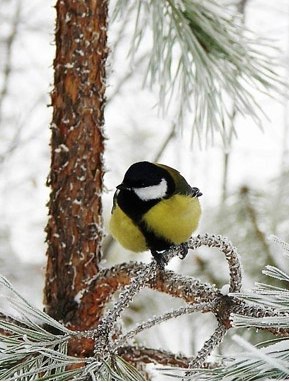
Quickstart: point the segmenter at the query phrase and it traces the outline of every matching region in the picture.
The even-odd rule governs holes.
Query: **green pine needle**
[[[54,380],[58,381],[73,380],[144,380],[134,367],[130,365],[119,357],[114,355],[108,355],[102,359],[97,359],[93,357],[81,358],[75,357],[68,355],[68,343],[71,338],[79,337],[83,334],[69,330],[42,311],[34,307],[17,292],[13,287],[5,278],[0,276],[0,286],[4,288],[4,292],[10,291],[13,297],[9,297],[11,305],[16,314],[15,317],[0,315],[0,380]],[[62,334],[56,335],[44,329],[43,324],[56,330]]]

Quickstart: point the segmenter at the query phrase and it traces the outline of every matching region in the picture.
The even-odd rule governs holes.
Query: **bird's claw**
[[[153,257],[156,262],[158,267],[160,270],[164,270],[165,269],[165,265],[167,265],[167,261],[166,261],[164,256],[163,255],[163,251],[150,250]]]
[[[178,254],[178,257],[182,260],[187,256],[188,252],[189,249],[188,244],[189,243],[185,242],[181,244],[180,245],[180,250]]]

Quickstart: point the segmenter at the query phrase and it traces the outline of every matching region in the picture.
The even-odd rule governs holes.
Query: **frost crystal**
[[[84,290],[81,290],[75,295],[74,300],[78,305],[81,301],[82,297],[85,292],[85,288]]]
[[[198,248],[203,245],[210,247],[214,247],[219,249],[224,254],[229,266],[230,278],[230,282],[229,293],[239,292],[241,288],[242,278],[241,265],[239,260],[239,256],[237,250],[228,239],[219,235],[212,235],[205,233],[207,234],[199,235],[190,239],[189,244],[189,248],[194,250]]]
[[[229,294],[229,288],[230,288],[229,284],[225,284],[221,289],[221,291],[220,289],[221,294],[225,296]]]
[[[284,255],[289,256],[289,243],[286,242],[280,239],[276,236],[274,235],[270,235],[269,238],[269,240],[274,242],[279,245],[279,246],[283,251]]]

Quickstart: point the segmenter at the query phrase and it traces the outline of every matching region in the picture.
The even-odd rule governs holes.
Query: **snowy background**
[[[46,204],[49,196],[49,189],[44,185],[49,172],[50,154],[49,149],[51,112],[49,93],[52,89],[53,75],[55,9],[53,2],[32,0],[1,0],[0,5],[0,173],[0,257],[1,273],[8,277],[22,293],[32,299],[36,305],[41,306],[45,264],[45,228],[47,220]],[[125,35],[117,49],[113,50],[118,33],[112,24],[109,37],[113,55],[108,64],[108,102],[105,119],[105,130],[108,138],[105,157],[106,169],[105,184],[107,191],[104,196],[104,219],[106,231],[115,185],[119,183],[130,164],[139,160],[153,160],[165,141],[173,123],[170,113],[164,118],[159,116],[155,107],[158,95],[146,89],[141,89],[143,66],[131,68],[127,60],[128,42]],[[234,195],[243,185],[257,192],[266,191],[277,201],[275,211],[283,207],[278,204],[278,193],[272,181],[280,176],[288,167],[289,122],[288,103],[284,100],[280,103],[264,95],[256,95],[262,108],[267,114],[268,120],[264,119],[262,132],[251,120],[237,117],[237,137],[234,141],[230,153],[230,162],[227,185],[229,194]],[[167,145],[159,160],[180,170],[192,186],[198,186],[203,193],[201,200],[203,211],[199,232],[209,231],[218,234],[221,230],[234,241],[229,230],[216,220],[216,212],[221,201],[223,179],[223,166],[224,150],[220,139],[216,136],[214,144],[200,147],[197,141],[191,142],[191,128],[186,126]],[[285,0],[249,0],[246,12],[246,24],[260,36],[272,39],[273,43],[280,49],[280,63],[286,68],[279,71],[288,79],[289,67],[288,59],[289,45],[289,2]],[[107,250],[109,264],[135,258],[116,244],[109,244],[105,241],[104,246]],[[206,264],[210,261],[217,274],[226,275],[226,267],[219,265],[223,260],[217,255],[214,261],[211,254],[204,251],[197,256]],[[266,234],[279,234],[284,241],[289,239],[287,225],[275,225],[275,232],[268,231],[269,224],[263,227]],[[180,351],[188,336],[186,332],[178,336],[174,345]],[[114,94],[122,78],[133,71],[128,81]],[[261,271],[266,264],[251,255]],[[137,260],[149,261],[151,257],[146,254],[139,254]],[[173,266],[180,271],[183,266],[177,259]],[[157,330],[154,335],[154,342],[159,343],[160,334]],[[200,269],[193,262],[191,274]],[[165,296],[162,300],[163,307],[168,303]],[[243,235],[242,226],[238,226],[238,232]],[[238,225],[237,214],[232,224]],[[171,323],[166,323],[166,330],[170,329]],[[234,206],[234,197],[228,201]],[[203,324],[204,334],[209,330]],[[247,252],[241,247],[239,253]],[[248,277],[249,285],[252,280]],[[234,216],[234,209],[230,213]]]

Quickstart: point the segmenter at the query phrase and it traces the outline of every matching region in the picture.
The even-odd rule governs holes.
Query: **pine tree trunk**
[[[98,271],[98,266],[101,256],[102,224],[102,209],[101,196],[103,184],[103,161],[104,139],[103,133],[105,93],[105,64],[107,56],[107,0],[58,0],[56,6],[57,17],[56,34],[56,56],[54,62],[54,88],[52,94],[53,117],[51,127],[52,132],[51,145],[51,168],[48,184],[51,188],[49,204],[49,221],[46,229],[48,246],[47,255],[46,283],[44,293],[46,312],[55,319],[69,325],[71,328],[80,329],[85,325],[86,312],[82,310],[82,317],[78,311],[78,302],[87,283]],[[91,306],[87,306],[88,312]]]

